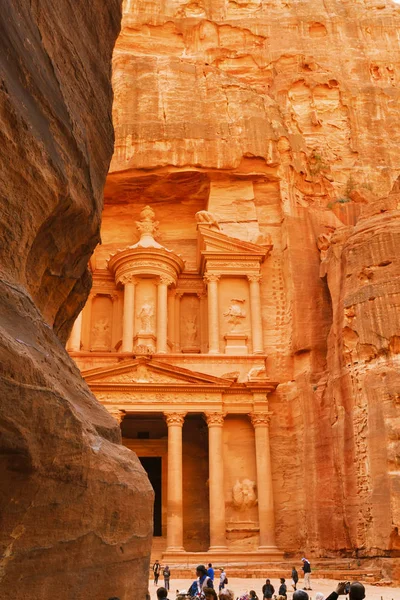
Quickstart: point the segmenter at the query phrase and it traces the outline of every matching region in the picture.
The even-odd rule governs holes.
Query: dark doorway
[[[153,524],[153,536],[162,536],[162,457],[139,457],[140,462],[147,473],[151,484],[155,493]]]

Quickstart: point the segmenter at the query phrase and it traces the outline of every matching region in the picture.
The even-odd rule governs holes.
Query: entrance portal
[[[153,522],[153,536],[162,536],[162,457],[139,457],[140,462],[147,473],[155,494]]]

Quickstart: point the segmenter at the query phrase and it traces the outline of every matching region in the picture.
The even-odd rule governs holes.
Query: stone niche
[[[257,479],[255,452],[254,428],[247,417],[243,415],[228,415],[225,420],[223,438],[224,466],[224,484],[226,507],[226,519],[227,537],[231,547],[254,549],[257,548],[259,528],[258,522],[257,491],[256,483]]]
[[[196,294],[184,294],[181,300],[180,329],[180,345],[182,353],[199,353],[201,350],[200,341],[201,325],[200,304],[200,300]]]

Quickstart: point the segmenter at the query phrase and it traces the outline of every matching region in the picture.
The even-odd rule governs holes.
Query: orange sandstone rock
[[[93,600],[116,595],[122,598],[146,596],[147,582],[143,575],[149,564],[152,491],[137,458],[122,445],[118,424],[95,400],[63,348],[73,320],[86,298],[91,284],[86,264],[99,238],[102,191],[112,149],[110,64],[112,49],[119,29],[120,9],[119,1],[89,3],[4,1],[2,7],[0,46],[0,156],[1,201],[0,286],[0,484],[0,597],[10,596],[17,600],[89,598]]]

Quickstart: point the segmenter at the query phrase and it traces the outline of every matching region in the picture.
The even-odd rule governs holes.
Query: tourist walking
[[[220,570],[220,578],[219,587],[219,591],[223,590],[225,586],[228,582],[228,579],[225,572],[225,571],[223,566]]]
[[[278,593],[278,595],[284,597],[286,600],[287,596],[287,587],[285,583],[285,578],[280,578],[280,585]]]
[[[193,582],[188,591],[188,595],[192,597],[205,597],[203,592],[204,588],[209,588],[214,589],[213,581],[211,579],[208,575],[206,569],[204,565],[199,565],[196,569],[197,580]]]
[[[209,576],[212,581],[214,581],[214,577],[215,575],[213,567],[211,563],[208,563],[207,575]]]
[[[160,573],[161,567],[161,566],[158,559],[156,559],[156,560],[152,567],[154,576],[154,584],[157,585],[158,585],[158,581]]]
[[[304,573],[304,589],[307,590],[312,590],[311,585],[311,567],[310,562],[305,558],[300,559],[302,560],[303,564],[302,569]]]
[[[263,597],[263,599],[271,599],[273,595],[275,592],[274,586],[271,584],[270,579],[266,579],[266,583],[264,585],[262,589]]]
[[[294,590],[295,592],[297,588],[298,579],[299,581],[299,576],[295,566],[293,566],[292,569],[292,573],[291,575],[293,583],[292,586]]]
[[[170,589],[170,570],[168,565],[166,565],[163,570],[164,586],[169,592]]]

